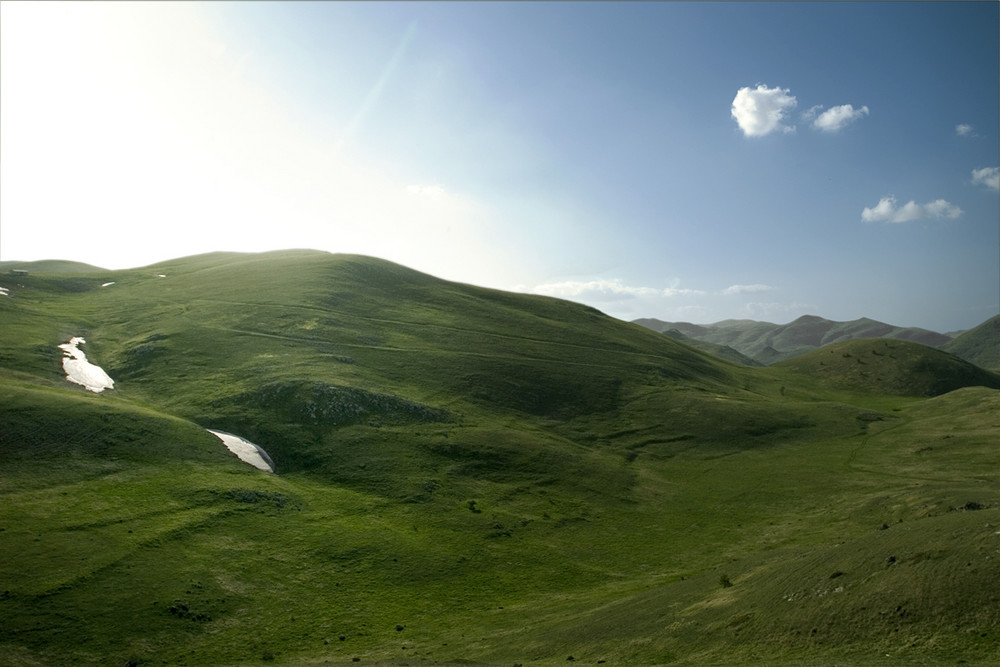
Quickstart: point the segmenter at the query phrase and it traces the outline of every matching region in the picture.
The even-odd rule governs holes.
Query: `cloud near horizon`
[[[994,190],[1000,190],[1000,168],[996,167],[988,168],[976,169],[972,171],[972,183],[978,185],[983,185]]]
[[[763,284],[749,284],[747,285],[735,284],[719,292],[723,295],[734,295],[750,293],[755,293],[774,290],[775,288],[771,286]]]
[[[901,223],[924,218],[942,218],[955,219],[963,213],[962,209],[943,199],[939,199],[929,203],[921,205],[917,204],[912,200],[901,207],[897,207],[897,201],[893,194],[880,199],[877,205],[871,208],[867,207],[862,211],[862,221],[867,222]]]
[[[963,123],[955,126],[956,135],[964,137],[970,136],[974,136],[974,129],[972,125]]]
[[[536,294],[561,298],[577,299],[616,300],[638,297],[663,297],[705,295],[704,291],[672,287],[666,288],[637,287],[627,285],[620,279],[607,280],[602,279],[587,281],[569,281],[541,284],[534,287],[530,291]]]
[[[790,94],[790,90],[777,87],[771,88],[759,83],[756,88],[744,87],[739,89],[732,103],[731,114],[745,135],[750,137],[765,136],[777,131],[794,132],[795,127],[787,125],[783,122],[788,112],[797,105],[797,99]]]

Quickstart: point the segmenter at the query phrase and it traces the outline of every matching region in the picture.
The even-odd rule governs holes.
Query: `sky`
[[[112,2],[30,2],[3,0],[0,4],[0,260],[70,259],[117,270],[205,252],[305,248],[377,256],[450,280],[580,301],[621,319],[652,318],[700,323],[743,318],[783,323],[808,313],[843,322],[861,317],[946,332],[971,328],[1000,312],[1000,198],[998,194],[1000,67],[1000,2]]]

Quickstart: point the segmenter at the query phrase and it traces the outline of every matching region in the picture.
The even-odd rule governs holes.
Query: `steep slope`
[[[965,387],[978,386],[1000,389],[1000,375],[987,371],[947,352],[909,341],[878,339],[858,339],[830,345],[779,363],[778,365],[815,378],[821,383],[832,388],[908,396],[936,396]]]
[[[983,368],[1000,372],[1000,314],[988,320],[974,329],[964,332],[942,346],[942,349]]]

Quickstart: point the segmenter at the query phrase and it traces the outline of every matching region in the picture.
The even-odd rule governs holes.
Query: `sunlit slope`
[[[30,275],[35,273],[50,274],[59,274],[78,275],[107,273],[108,270],[85,263],[63,260],[39,260],[37,261],[6,261],[0,262],[0,272],[7,273],[16,271],[20,273],[16,280],[21,280],[24,274]]]
[[[823,384],[809,367],[744,368],[576,304],[455,284],[371,258],[301,251],[260,255],[212,254],[67,283],[39,274],[0,303],[0,437],[8,463],[0,471],[0,664],[273,664],[422,662],[619,664],[793,662],[870,664],[879,660],[990,663],[1000,656],[993,552],[1000,509],[998,390],[973,386],[928,399],[856,382]],[[115,389],[97,396],[64,381],[56,345],[72,334],[86,337],[85,353],[116,380]],[[240,462],[202,428],[217,427],[251,438],[273,455],[279,474],[269,475]]]
[[[1000,388],[1000,375],[985,370],[948,352],[909,341],[882,339],[859,339],[830,345],[783,362],[776,365],[814,378],[823,385],[833,388],[906,396],[935,396],[964,387],[977,386]]]
[[[395,428],[439,434],[446,425],[508,430],[508,420],[552,420],[587,439],[616,447],[619,453],[635,447],[672,448],[671,442],[729,447],[751,446],[814,423],[797,409],[761,400],[759,392],[778,394],[775,382],[743,379],[744,370],[637,326],[617,321],[587,307],[550,298],[507,293],[448,282],[377,259],[304,251],[253,255],[217,254],[189,258],[110,276],[116,283],[61,300],[69,310],[79,309],[80,330],[64,332],[87,337],[86,352],[114,378],[119,396],[155,405],[203,425],[237,432],[263,445],[283,470],[304,469],[348,475],[330,456],[337,444],[354,438],[399,441],[385,435]],[[462,457],[462,447],[433,447],[435,457]],[[46,381],[59,381],[57,362],[50,364]],[[506,439],[477,435],[501,450]],[[23,369],[38,371],[40,361]]]

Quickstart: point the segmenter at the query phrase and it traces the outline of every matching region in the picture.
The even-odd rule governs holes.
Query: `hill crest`
[[[912,341],[935,347],[946,344],[951,338],[946,335],[915,327],[899,327],[865,317],[850,321],[839,322],[812,315],[804,315],[791,322],[782,324],[750,320],[728,320],[706,325],[665,322],[651,318],[635,320],[637,324],[662,332],[675,329],[694,339],[730,347],[761,364],[769,365],[832,343],[861,338],[891,338]]]

